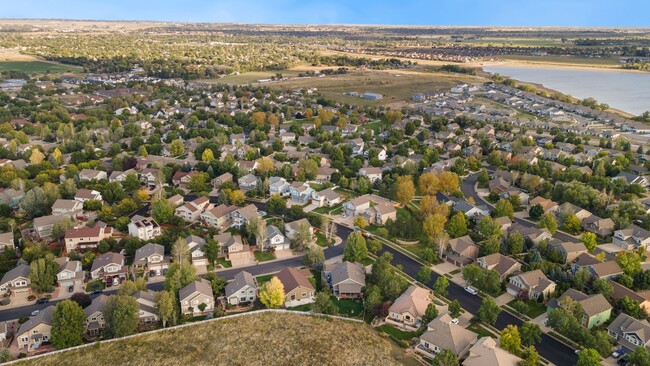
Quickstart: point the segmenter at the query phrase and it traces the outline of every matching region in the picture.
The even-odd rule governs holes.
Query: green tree
[[[110,182],[105,185],[101,191],[102,197],[104,200],[110,204],[113,204],[121,201],[126,197],[126,193],[123,188],[121,184],[117,182]]]
[[[447,224],[447,232],[452,238],[456,238],[464,236],[468,234],[467,221],[465,214],[461,212],[457,212],[457,213],[453,215]]]
[[[364,237],[358,232],[352,232],[348,237],[345,244],[344,255],[343,260],[351,262],[360,262],[368,256],[368,251],[366,242]]]
[[[476,228],[478,233],[481,238],[481,240],[485,240],[493,236],[501,236],[501,227],[494,219],[489,216],[486,216],[479,221]]]
[[[634,252],[619,252],[616,260],[619,265],[626,275],[633,277],[638,273],[642,272],[641,261],[642,263],[641,254]]]
[[[271,214],[282,215],[286,213],[287,207],[286,200],[279,195],[275,194],[268,199],[266,207],[267,211]]]
[[[600,357],[599,353],[595,350],[590,348],[586,348],[578,351],[578,360],[575,366],[600,366]]]
[[[425,326],[439,315],[439,313],[435,304],[434,303],[430,303],[427,307],[425,311],[425,313],[423,317],[422,326]]]
[[[4,363],[8,362],[12,360],[12,357],[10,352],[9,349],[5,348],[2,348],[0,351],[0,363]]]
[[[491,325],[495,324],[498,316],[501,311],[500,307],[498,306],[492,298],[487,297],[483,299],[480,307],[477,314],[480,320],[485,323]]]
[[[581,230],[581,222],[575,214],[570,214],[572,215],[569,215],[565,218],[562,226],[564,230],[570,233],[575,234],[579,233]]]
[[[525,241],[523,236],[518,232],[516,231],[511,233],[508,237],[506,241],[508,252],[512,255],[517,255],[523,252],[524,248],[524,243]]]
[[[209,188],[207,183],[208,177],[207,179],[207,174],[203,173],[193,175],[190,179],[188,183],[188,188],[193,192],[204,192],[209,190]]]
[[[175,321],[176,314],[175,309],[175,296],[167,291],[161,291],[156,294],[155,300],[158,311],[164,329],[166,326],[167,322],[172,322],[172,325]]]
[[[274,276],[271,280],[265,283],[261,288],[259,294],[260,301],[268,308],[280,308],[284,304],[285,300],[285,296],[284,287],[282,283],[278,278]]]
[[[118,294],[123,295],[132,295],[139,291],[147,291],[147,283],[144,277],[140,277],[133,280],[127,280],[123,282],[118,290]]]
[[[312,304],[312,309],[315,313],[319,313],[333,315],[338,315],[338,309],[328,293],[324,291],[321,291],[316,294],[313,305]]]
[[[82,344],[83,340],[82,336],[85,331],[86,315],[83,309],[76,302],[66,299],[57,304],[53,312],[52,317],[51,342],[55,348],[60,349],[76,346]]]
[[[460,304],[458,300],[456,299],[455,299],[448,305],[448,309],[449,313],[452,317],[457,318],[460,314],[462,309]]]
[[[104,314],[107,326],[107,334],[116,338],[122,337],[134,334],[137,330],[139,311],[139,305],[135,298],[131,296],[119,295],[114,295],[109,297],[105,309]]]
[[[436,279],[436,280],[433,287],[433,291],[440,296],[445,297],[449,294],[448,293],[447,289],[449,285],[449,283],[446,277],[442,276],[441,276]]]
[[[29,275],[32,289],[39,292],[50,292],[55,282],[58,266],[54,261],[49,258],[40,258],[31,262]]]
[[[436,355],[432,361],[432,366],[459,366],[460,364],[458,358],[454,352],[449,349],[444,349]]]
[[[613,287],[609,282],[608,280],[597,278],[593,283],[592,287],[594,291],[601,294],[608,299],[612,299],[611,298],[613,294]]]
[[[555,234],[557,230],[557,221],[555,217],[552,213],[544,213],[540,218],[537,227],[541,229],[544,228],[548,229],[551,234]]]
[[[631,353],[628,359],[628,364],[626,365],[633,366],[645,366],[650,365],[650,355],[646,347],[637,347],[635,351]]]
[[[538,366],[540,363],[540,358],[538,353],[535,347],[533,346],[529,346],[524,349],[524,361],[519,363],[519,366]]]
[[[544,210],[542,205],[538,203],[530,208],[529,212],[529,216],[533,219],[538,219],[544,214]]]
[[[500,338],[500,347],[513,354],[517,354],[521,346],[522,341],[520,336],[518,326],[510,324],[502,330]]]
[[[314,245],[311,245],[307,250],[303,258],[303,263],[309,268],[313,269],[320,270],[325,260],[324,252],[322,247]]]
[[[426,266],[422,266],[417,275],[417,279],[420,283],[425,284],[427,284],[431,279],[431,269],[425,265]]]
[[[532,346],[536,343],[541,342],[541,334],[542,332],[540,328],[537,324],[529,322],[524,322],[520,330],[522,344],[526,346]]]
[[[172,156],[176,157],[184,153],[185,152],[185,148],[182,141],[180,139],[176,139],[171,142],[169,146],[169,150]]]
[[[508,217],[512,220],[514,217],[514,209],[510,201],[509,200],[501,199],[496,204],[494,209],[492,213],[494,217],[498,218],[499,217],[507,216]]]
[[[363,216],[358,216],[353,220],[354,225],[361,229],[365,229],[367,227],[367,223]]]
[[[590,232],[586,232],[584,233],[583,233],[580,240],[585,246],[590,253],[594,251],[596,247],[597,243],[597,238],[595,234]]]

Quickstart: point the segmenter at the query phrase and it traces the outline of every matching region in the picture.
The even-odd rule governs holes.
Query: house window
[[[304,291],[302,294],[302,297],[306,297],[307,295],[306,291],[305,293]]]

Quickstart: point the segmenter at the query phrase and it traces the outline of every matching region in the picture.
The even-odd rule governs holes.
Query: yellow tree
[[[145,189],[140,189],[135,192],[137,200],[142,201],[147,201],[151,198],[149,192]]]
[[[261,112],[256,112],[252,114],[252,121],[258,125],[263,125],[266,121],[266,115],[265,113],[260,111]]]
[[[431,172],[425,173],[420,176],[418,184],[421,191],[423,195],[435,195],[439,190],[439,186],[440,184],[438,176]]]
[[[62,163],[62,155],[61,151],[57,148],[55,148],[52,153],[52,155],[59,165],[60,164]]]
[[[182,154],[185,152],[185,148],[182,141],[180,139],[176,139],[171,142],[169,146],[170,152],[173,156],[177,156]]]
[[[201,160],[204,162],[210,162],[214,160],[214,155],[212,150],[208,148],[203,151]]]
[[[405,205],[409,203],[413,198],[415,194],[415,188],[413,182],[412,176],[408,175],[406,176],[399,176],[397,179],[397,184],[396,197],[397,201]]]
[[[311,119],[313,117],[314,113],[312,108],[307,108],[305,112],[305,116],[307,119]]]
[[[270,279],[270,281],[264,284],[260,290],[259,295],[260,301],[268,308],[279,308],[283,305],[285,300],[285,296],[284,287],[281,281],[275,276]]]
[[[460,183],[458,175],[452,172],[444,171],[446,172],[442,172],[438,178],[439,180],[439,190],[445,194],[449,194],[455,192],[459,190]]]
[[[45,156],[39,149],[35,148],[33,148],[31,152],[30,161],[33,164],[38,164],[42,162],[45,158]]]
[[[272,125],[277,125],[279,121],[279,120],[278,116],[274,114],[270,114],[267,118],[269,124]]]
[[[272,170],[274,166],[273,160],[271,158],[267,157],[263,157],[257,160],[257,165],[256,169],[259,173],[263,175]]]

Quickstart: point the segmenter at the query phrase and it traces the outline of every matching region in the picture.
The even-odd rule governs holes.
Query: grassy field
[[[337,320],[287,314],[256,314],[227,320],[193,325],[189,327],[152,334],[146,334],[130,339],[94,346],[24,362],[31,365],[227,365],[387,365],[414,364],[412,359],[367,325]]]
[[[5,71],[13,71],[24,72],[30,74],[57,73],[74,73],[81,72],[81,68],[60,64],[41,61],[0,61],[0,72]]]
[[[275,257],[272,253],[257,251],[255,251],[254,254],[255,259],[260,262],[267,261],[275,259]]]

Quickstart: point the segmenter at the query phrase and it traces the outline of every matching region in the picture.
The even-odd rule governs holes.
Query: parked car
[[[31,316],[35,316],[39,314],[40,312],[40,310],[34,310],[31,314]]]
[[[91,295],[97,295],[102,293],[104,291],[100,289],[99,289],[97,290],[92,291]]]
[[[464,290],[469,293],[473,295],[477,295],[478,294],[478,290],[475,288],[471,286],[468,285],[464,287]]]
[[[623,366],[627,364],[628,362],[628,356],[626,355],[617,360],[617,364]]]
[[[37,305],[42,304],[46,304],[50,301],[49,300],[48,298],[42,298],[38,300],[37,301],[36,303]]]
[[[621,357],[622,356],[626,353],[625,349],[621,348],[621,349],[616,350],[612,353],[612,357],[617,358]]]
[[[459,319],[458,318],[454,318],[451,320],[451,324],[457,324],[459,323]]]
[[[115,286],[116,286],[120,284],[120,279],[116,277],[117,278],[114,278],[112,283],[114,287]]]

